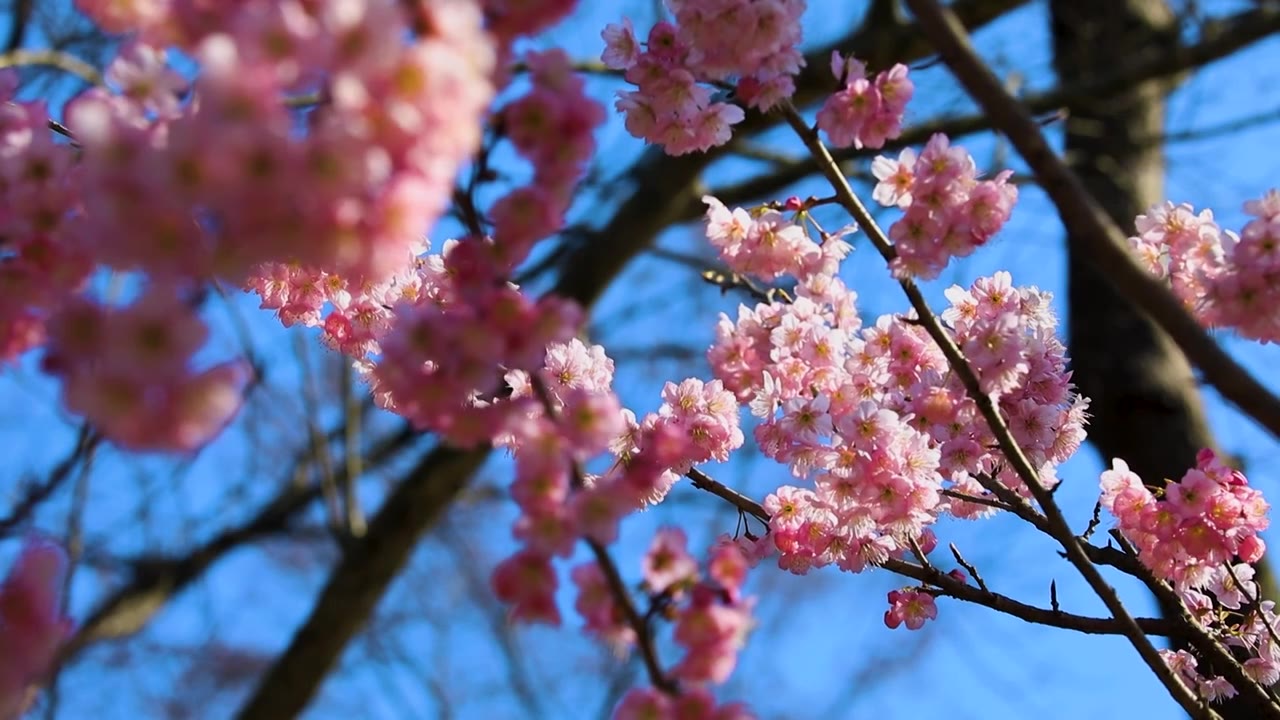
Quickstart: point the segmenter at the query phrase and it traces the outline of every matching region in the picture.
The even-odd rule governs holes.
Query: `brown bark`
[[[1106,276],[1106,268],[1095,267],[1089,255],[1069,254],[1069,329],[1075,382],[1092,401],[1091,439],[1106,461],[1122,457],[1150,483],[1178,477],[1194,463],[1196,451],[1213,444],[1190,365],[1169,338],[1147,316],[1123,300]],[[1096,199],[1122,228],[1132,233],[1135,217],[1164,199],[1164,155],[1162,146],[1140,141],[1163,133],[1166,94],[1171,84],[1157,81],[1135,87],[1121,95],[1076,99],[1069,107],[1065,145],[1067,161]],[[1108,71],[1138,49],[1163,40],[1165,29],[1172,26],[1173,16],[1164,3],[1147,0],[1052,0],[1055,66],[1063,81],[1071,84]]]
[[[1089,254],[1069,252],[1069,344],[1075,383],[1092,400],[1090,439],[1107,464],[1121,457],[1153,487],[1181,477],[1202,447],[1216,448],[1190,364],[1172,340],[1145,314],[1126,301]],[[1134,232],[1134,218],[1164,199],[1165,158],[1161,144],[1142,141],[1164,134],[1165,99],[1175,83],[1157,79],[1111,95],[1075,98],[1068,107],[1065,146],[1066,161],[1107,213],[1127,232]],[[1050,0],[1055,67],[1063,84],[1076,85],[1104,75],[1154,44],[1177,42],[1175,17],[1165,2],[1154,0]],[[1259,715],[1242,700],[1221,708],[1224,718],[1251,718]]]

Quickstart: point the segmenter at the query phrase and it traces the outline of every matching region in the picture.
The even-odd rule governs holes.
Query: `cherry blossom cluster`
[[[495,91],[493,78],[499,53],[478,3],[459,0],[416,4],[389,0],[355,3],[338,0],[216,3],[179,0],[124,4],[83,0],[77,6],[106,29],[130,35],[106,70],[106,86],[92,88],[67,103],[64,121],[75,141],[53,140],[42,104],[6,102],[0,117],[0,170],[5,244],[3,309],[0,313],[0,347],[5,361],[42,344],[56,317],[64,333],[45,365],[69,383],[64,394],[74,410],[87,413],[107,438],[131,449],[187,450],[209,439],[238,406],[228,391],[244,381],[231,363],[195,376],[182,371],[194,349],[178,344],[169,360],[150,359],[164,374],[123,373],[118,362],[74,354],[94,347],[89,338],[75,338],[75,325],[95,316],[142,320],[143,309],[85,308],[96,301],[91,293],[77,299],[95,266],[134,275],[142,286],[191,288],[210,280],[255,285],[279,282],[296,291],[270,300],[305,323],[315,321],[314,294],[304,287],[312,280],[327,283],[324,294],[356,296],[325,330],[332,344],[354,354],[372,351],[388,305],[362,291],[369,285],[402,287],[402,277],[415,271],[421,236],[445,209],[457,170],[479,145],[482,121]],[[150,321],[187,326],[183,305],[159,290],[146,300],[168,304]],[[171,68],[164,48],[176,47],[199,65],[193,80]],[[163,353],[165,338],[151,339],[151,348],[132,347],[126,352]],[[543,3],[530,19],[555,15],[554,3]],[[0,88],[8,101],[15,83],[8,76]]]
[[[695,379],[666,385],[661,408],[637,423],[632,413],[622,410],[611,390],[613,365],[600,346],[587,346],[576,339],[548,346],[543,367],[534,374],[519,369],[508,372],[505,379],[512,390],[510,399],[489,406],[506,413],[506,432],[497,439],[514,452],[517,473],[510,491],[521,512],[513,531],[524,547],[496,569],[492,582],[500,597],[513,605],[513,616],[530,621],[561,622],[553,597],[559,582],[551,565],[552,557],[568,557],[581,537],[606,545],[615,541],[621,519],[639,508],[661,501],[681,474],[695,463],[725,458],[745,440],[738,426],[737,403],[717,382],[705,383]],[[612,456],[607,472],[588,476],[581,467],[607,449]],[[631,636],[626,628],[613,627],[616,635],[589,614],[588,623],[599,635],[621,641]],[[517,579],[536,570],[543,582],[523,585]],[[576,570],[575,583],[588,583],[589,579]]]
[[[1137,546],[1142,563],[1183,592],[1207,588],[1227,607],[1238,608],[1241,603],[1239,590],[1231,579],[1215,569],[1228,565],[1234,566],[1236,557],[1246,563],[1256,562],[1264,554],[1265,544],[1259,534],[1268,527],[1268,504],[1258,490],[1249,486],[1243,474],[1227,466],[1211,450],[1204,450],[1197,456],[1197,465],[1176,482],[1169,482],[1157,493],[1148,488],[1123,460],[1114,460],[1112,469],[1102,474],[1102,506],[1117,517],[1119,530]]]
[[[450,262],[477,265],[464,270],[484,282],[511,272],[527,256],[533,244],[559,229],[576,183],[595,148],[592,132],[604,119],[603,108],[586,96],[583,80],[573,73],[566,54],[559,50],[526,55],[532,87],[529,93],[507,105],[501,112],[502,127],[516,149],[534,164],[534,181],[503,196],[492,206],[493,238],[469,245]],[[401,250],[394,274],[375,280],[365,280],[297,263],[262,263],[245,284],[261,296],[263,309],[275,310],[286,327],[296,323],[321,329],[321,338],[327,345],[356,359],[370,369],[381,352],[379,341],[391,328],[398,303],[429,304],[442,308],[458,306],[453,283],[445,281],[446,261],[458,241],[446,241],[439,255],[425,255],[430,243],[418,241]]]
[[[1222,676],[1203,676],[1198,669],[1198,661],[1194,655],[1185,650],[1176,650],[1162,649],[1158,651],[1168,667],[1174,671],[1180,680],[1207,701],[1213,702],[1232,697],[1237,694],[1235,688]]]
[[[483,0],[482,4],[487,21],[486,29],[499,40],[500,47],[508,48],[516,38],[523,36],[532,36],[556,24],[570,14],[577,4],[577,0]]]
[[[607,45],[601,58],[608,68],[624,71],[625,80],[638,89],[620,92],[616,107],[625,114],[627,130],[635,137],[663,146],[671,156],[704,151],[729,141],[732,126],[745,118],[742,108],[718,98],[712,87],[735,79],[736,96],[748,107],[766,111],[794,94],[794,77],[805,63],[797,48],[801,39],[800,18],[805,8],[805,0],[666,0],[676,22],[661,21],[652,27],[644,43],[639,41],[629,20],[606,27],[602,35]]]
[[[663,402],[658,411],[647,415],[637,423],[631,411],[624,411],[628,431],[615,440],[610,447],[632,485],[638,488],[643,505],[659,504],[682,474],[698,464],[710,461],[727,461],[731,452],[741,447],[745,439],[739,425],[739,407],[734,397],[719,380],[707,382],[690,377],[680,383],[667,382],[662,392]]]
[[[28,538],[8,577],[0,587],[0,645],[4,650],[0,654],[0,720],[17,720],[35,698],[35,691],[50,671],[60,648],[73,630],[72,621],[62,614],[61,597],[68,568],[68,559],[64,550],[56,544],[41,538]]]
[[[510,492],[521,512],[512,531],[525,547],[496,567],[491,582],[499,598],[512,605],[511,616],[518,620],[559,625],[561,619],[554,595],[560,581],[551,559],[570,557],[577,542],[585,536],[605,545],[616,539],[618,521],[635,505],[587,478],[581,464],[604,451],[612,440],[626,431],[621,409],[611,389],[614,365],[599,346],[588,347],[576,339],[547,346],[543,365],[532,372],[513,370],[507,373],[507,381],[512,390],[511,399],[498,405],[507,407],[509,434],[498,439],[514,452],[515,476]],[[536,575],[538,583],[526,581]]]
[[[68,144],[55,142],[46,125],[50,118],[43,102],[20,103],[12,101],[18,78],[16,71],[0,71],[0,236],[4,239],[0,270],[0,363],[9,363],[45,342],[47,317],[67,297],[81,290],[95,263],[88,245],[77,241],[66,211],[76,203],[80,193],[76,175],[69,171],[74,163],[74,149]]]
[[[749,563],[739,546],[725,537],[712,547],[707,563],[707,578],[703,578],[697,561],[688,553],[686,533],[676,527],[659,530],[643,560],[644,587],[655,610],[674,623],[674,640],[687,652],[670,674],[681,686],[675,697],[657,689],[635,689],[623,698],[615,712],[615,718],[682,717],[743,719],[752,717],[741,704],[735,703],[717,707],[705,685],[722,683],[730,676],[751,625],[752,600],[740,594]],[[588,630],[607,639],[617,637],[624,623],[613,596],[607,591],[601,571],[593,562],[575,568],[574,577],[579,586],[578,608],[589,618]]]
[[[891,225],[888,233],[897,255],[891,264],[895,276],[934,279],[953,257],[965,257],[989,241],[1008,219],[1018,195],[1016,186],[1008,182],[1013,171],[1003,170],[991,180],[979,180],[975,162],[964,148],[951,145],[946,135],[935,134],[918,155],[910,148],[904,149],[896,160],[881,156],[873,161],[872,170],[878,181],[872,197],[884,206],[896,206],[904,210],[904,216]]]
[[[706,236],[728,267],[735,272],[772,280],[784,275],[803,278],[815,275],[833,276],[852,247],[837,235],[825,235],[821,244],[812,239],[805,225],[797,220],[804,215],[798,211],[796,219],[789,218],[781,211],[770,208],[761,208],[753,213],[739,207],[731,210],[713,196],[705,196],[701,199],[708,205]]]
[[[44,369],[62,381],[61,390],[65,407],[87,418],[99,431],[125,449],[191,451],[204,445],[227,425],[239,408],[252,370],[242,361],[232,360],[199,370],[193,368],[192,357],[207,341],[208,329],[193,309],[194,300],[171,287],[151,285],[129,306],[104,306],[82,296],[64,301],[49,319]]]
[[[510,617],[514,620],[560,625],[561,618],[555,595],[559,585],[559,576],[552,564],[554,557],[568,558],[580,538],[585,537],[604,545],[616,540],[618,521],[634,507],[610,489],[587,485],[571,458],[574,448],[561,437],[552,420],[542,416],[539,421],[527,423],[523,433],[512,437],[523,446],[517,451],[516,476],[510,492],[522,511],[513,531],[524,547],[496,567],[491,579],[492,586],[499,599],[511,605]],[[602,627],[599,635],[621,647],[633,641],[635,636],[622,627],[611,626],[613,636]],[[605,429],[618,422],[618,414],[604,412],[589,422]],[[600,619],[584,612],[589,627],[600,626]],[[590,581],[580,572],[572,577],[581,585]],[[530,414],[537,415],[537,403],[530,401]],[[566,412],[578,412],[573,407],[565,407]]]
[[[259,262],[292,262],[377,281],[405,267],[406,252],[445,209],[457,170],[479,145],[481,121],[493,95],[494,49],[476,5],[465,2],[426,3],[420,9],[432,30],[406,43],[412,22],[405,3],[385,0],[354,4],[329,0],[325,2],[176,3],[158,25],[139,28],[140,36],[114,63],[117,92],[91,89],[67,105],[67,124],[85,151],[81,166],[94,192],[85,192],[86,211],[113,267],[242,281]],[[160,37],[190,53],[200,66],[187,103],[175,102],[187,83],[166,67]],[[316,101],[303,120],[290,106],[290,96],[314,92]]]
[[[763,421],[754,431],[764,454],[789,466],[797,478],[813,478],[814,490],[785,486],[766,499],[772,539],[782,567],[798,573],[831,563],[854,573],[905,551],[912,542],[929,543],[925,530],[944,510],[962,518],[984,516],[992,509],[963,497],[989,498],[984,478],[1029,498],[1030,490],[994,449],[995,441],[975,403],[923,328],[909,317],[887,316],[864,328],[856,309],[856,295],[837,278],[820,272],[808,275],[795,289],[793,301],[741,306],[736,323],[722,314],[708,359],[717,378]],[[1008,273],[998,273],[965,289],[954,287],[946,292],[952,306],[942,315],[954,340],[970,360],[983,391],[995,400],[1046,488],[1057,483],[1054,469],[1076,451],[1083,440],[1087,404],[1070,385],[1064,348],[1055,335],[1056,321],[1049,309],[1050,296],[1033,288],[1014,288]],[[722,248],[735,237],[749,237],[751,214],[710,202],[708,234]],[[944,480],[960,498],[943,498]]]
[[[1280,632],[1280,619],[1275,611],[1275,602],[1270,600],[1257,600],[1260,596],[1257,586],[1253,581],[1253,566],[1242,564],[1237,566],[1231,577],[1238,579],[1241,592],[1257,601],[1249,605],[1241,604],[1244,609],[1244,618],[1228,630],[1224,639],[1226,644],[1244,649],[1251,656],[1242,664],[1244,673],[1262,685],[1269,687],[1280,681],[1280,641],[1276,640]],[[1204,618],[1203,603],[1200,608]]]
[[[1261,601],[1251,564],[1261,560],[1266,546],[1259,533],[1268,527],[1268,504],[1258,490],[1249,486],[1243,474],[1227,466],[1212,450],[1204,449],[1198,454],[1196,467],[1187,471],[1181,479],[1153,491],[1120,459],[1114,460],[1112,469],[1102,473],[1100,504],[1117,518],[1119,531],[1137,547],[1140,561],[1162,579],[1170,582],[1197,621],[1249,655],[1243,667],[1248,675],[1268,686],[1280,679],[1280,645],[1276,643],[1277,619],[1272,601]],[[1223,677],[1205,677],[1198,673],[1196,656],[1184,651],[1163,653],[1166,662],[1205,698],[1211,701],[1235,695],[1236,689]]]
[[[657,690],[648,688],[634,688],[624,696],[614,711],[613,720],[755,720],[756,716],[750,712],[744,704],[736,702],[720,704],[708,688],[692,688],[674,697]]]
[[[368,364],[367,358],[381,353],[379,341],[391,328],[395,309],[400,303],[441,305],[449,302],[450,283],[446,281],[444,258],[458,242],[447,240],[439,254],[425,255],[431,244],[424,242],[406,250],[406,267],[382,280],[356,283],[339,274],[291,263],[270,262],[259,265],[245,283],[246,289],[256,292],[261,298],[260,308],[274,311],[285,328],[297,325],[320,328],[322,342],[329,347]]]
[[[926,621],[936,619],[937,609],[934,596],[922,589],[907,589],[889,591],[888,598],[890,609],[885,612],[884,620],[887,627],[894,629],[904,625],[911,630],[920,630]]]
[[[614,365],[601,348],[573,339],[548,345],[542,367],[532,371],[512,368],[505,377],[510,393],[488,405],[501,414],[502,433],[495,439],[514,453],[516,471],[510,493],[521,511],[512,531],[522,547],[497,566],[490,581],[497,597],[510,605],[513,620],[559,624],[562,617],[555,598],[560,583],[553,559],[570,557],[579,538],[605,546],[615,541],[621,519],[638,508],[661,501],[682,472],[703,461],[725,458],[743,443],[735,397],[717,381],[687,380],[664,387],[662,406],[639,421],[621,407],[611,389]],[[740,595],[749,559],[739,545],[727,540],[714,547],[706,567],[710,580],[703,580],[680,530],[660,531],[644,561],[645,584],[654,607],[675,623],[675,641],[686,650],[671,677],[689,685],[672,697],[659,690],[635,690],[616,709],[616,717],[646,717],[645,712],[662,712],[658,717],[684,717],[673,713],[697,713],[688,717],[748,718],[745,709],[736,704],[719,707],[702,684],[724,682],[732,671],[749,625],[752,603]],[[569,575],[579,591],[575,606],[589,633],[621,652],[640,641],[602,567],[593,561],[574,568]],[[590,476],[582,468],[607,448],[611,462],[604,473]]]
[[[496,202],[490,212],[494,225],[493,235],[501,255],[494,259],[509,271],[525,258],[533,245],[559,229],[578,182],[596,148],[592,131],[606,120],[604,108],[586,95],[584,80],[575,72],[565,51],[558,49],[542,53],[530,52],[525,59],[530,71],[531,90],[500,111],[501,127],[518,152],[534,165],[534,177],[528,185],[514,190]]]
[[[1210,210],[1197,212],[1188,204],[1175,205],[1169,202],[1156,206],[1136,219],[1137,236],[1130,238],[1130,245],[1151,272],[1160,278],[1168,280],[1174,293],[1201,322],[1210,327],[1234,328],[1245,337],[1267,343],[1280,341],[1280,316],[1274,310],[1280,300],[1280,190],[1272,189],[1261,198],[1247,202],[1243,209],[1252,217],[1239,234],[1223,229],[1216,223]]]
[[[908,67],[899,63],[869,79],[865,64],[851,56],[846,58],[834,50],[831,59],[831,70],[842,88],[827,99],[816,115],[816,126],[826,133],[833,147],[882,148],[886,141],[900,137],[906,106],[914,94],[914,85],[908,77]]]
[[[1280,644],[1277,640],[1280,624],[1273,600],[1260,600],[1253,566],[1240,562],[1229,571],[1226,564],[1213,569],[1220,576],[1210,583],[1210,591],[1216,593],[1213,598],[1193,590],[1182,593],[1183,601],[1203,627],[1207,628],[1226,646],[1239,649],[1246,658],[1240,667],[1245,675],[1266,688],[1280,681]],[[1198,670],[1199,660],[1193,653],[1183,650],[1175,652],[1167,650],[1160,652],[1166,664],[1203,698],[1211,702],[1235,696],[1238,689],[1222,676],[1206,676]]]
[[[512,285],[494,277],[482,258],[492,255],[492,241],[471,237],[452,246],[443,260],[446,280],[442,294],[452,300],[443,305],[424,299],[417,302],[403,302],[395,307],[390,329],[379,341],[381,354],[368,372],[375,395],[384,408],[404,416],[420,429],[438,432],[450,443],[464,448],[491,441],[515,409],[497,398],[506,371],[540,366],[547,344],[568,341],[577,331],[583,315],[578,305],[550,295],[534,300]]]

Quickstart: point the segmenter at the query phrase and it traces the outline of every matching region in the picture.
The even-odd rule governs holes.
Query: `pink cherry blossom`
[[[602,35],[607,45],[601,59],[612,69],[626,69],[625,79],[637,89],[619,92],[616,108],[626,115],[626,128],[633,136],[662,145],[671,156],[704,151],[728,142],[732,127],[746,117],[738,105],[717,100],[706,84],[736,78],[739,99],[751,107],[766,111],[794,93],[794,76],[805,63],[797,48],[801,38],[800,17],[806,5],[800,0],[689,2],[668,2],[676,21],[655,23],[641,49],[629,22],[608,27]]]
[[[901,133],[901,124],[904,111],[914,92],[914,85],[907,77],[908,69],[900,63],[872,78],[867,78],[864,64],[850,57],[846,59],[836,50],[831,57],[831,68],[843,87],[826,101],[817,114],[817,126],[827,134],[833,147],[881,148],[887,140],[897,138]]]
[[[903,208],[905,215],[889,227],[889,236],[894,242],[897,257],[892,264],[895,274],[930,279],[936,276],[952,257],[965,257],[984,244],[1000,230],[1009,217],[1017,197],[1017,188],[1009,183],[1010,171],[1003,171],[991,180],[979,180],[973,160],[963,149],[952,145],[946,135],[934,135],[918,156],[906,148],[896,161],[880,156],[873,163],[873,172],[879,181],[872,197],[883,205]]]
[[[1130,244],[1140,259],[1155,276],[1168,281],[1172,290],[1201,322],[1207,326],[1236,328],[1244,337],[1272,343],[1280,339],[1280,318],[1273,312],[1277,277],[1280,269],[1280,191],[1272,189],[1261,198],[1245,203],[1245,211],[1252,217],[1238,233],[1220,228],[1209,209],[1196,213],[1190,205],[1168,202],[1152,208],[1136,220],[1137,236],[1130,238]]]
[[[887,595],[891,608],[885,613],[884,622],[889,628],[895,629],[904,623],[909,630],[919,630],[926,621],[936,619],[937,615],[937,609],[934,597],[928,593],[918,590],[905,589],[892,591]]]
[[[642,566],[645,584],[654,592],[664,592],[680,583],[698,579],[698,564],[687,550],[687,539],[683,531],[677,528],[665,528],[658,531],[655,535],[649,551],[645,554]]]

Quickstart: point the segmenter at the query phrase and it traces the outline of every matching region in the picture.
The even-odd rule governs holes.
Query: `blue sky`
[[[973,718],[1178,716],[1179,711],[1125,641],[1038,627],[953,601],[941,601],[939,620],[922,632],[890,631],[882,623],[886,591],[908,583],[880,571],[853,576],[825,569],[802,578],[763,568],[752,581],[761,598],[760,625],[723,696],[750,701],[763,718]],[[408,573],[382,605],[382,623],[391,629],[356,643],[305,717],[431,718],[443,716],[446,705],[460,718],[524,717],[499,639],[503,612],[475,592],[489,565],[511,549],[509,506],[475,499],[458,507],[419,550]],[[272,448],[299,446],[300,378],[294,338],[245,296],[210,307],[215,336],[209,357],[224,356],[239,347],[238,325],[246,326],[256,349],[273,366],[272,393],[222,439],[181,468],[163,457],[139,460],[106,450],[88,482],[87,546],[112,556],[180,550],[245,517],[274,492],[282,456]],[[268,654],[284,646],[323,581],[333,552],[276,549],[238,551],[160,615],[122,664],[115,646],[94,650],[64,676],[59,717],[166,718],[164,697],[204,697],[194,717],[229,718],[239,698],[236,692],[204,694],[202,675],[221,643]],[[592,317],[597,340],[607,347],[633,350],[654,342],[706,347],[718,312],[731,312],[740,298],[722,297],[684,268],[650,255],[637,259],[605,296]],[[1241,203],[1278,183],[1280,123],[1272,122],[1220,137],[1171,144],[1167,196],[1213,210],[1225,227],[1242,225]],[[1104,610],[1047,541],[1007,517],[979,523],[943,522],[938,534],[959,546],[995,590],[1045,606],[1052,580],[1065,610],[1098,616]],[[943,289],[1006,268],[1017,282],[1052,291],[1059,313],[1065,312],[1063,234],[1051,207],[1035,187],[1025,187],[1011,221],[994,242],[925,288],[938,307]],[[1280,41],[1272,39],[1200,72],[1172,98],[1168,130],[1191,133],[1270,111],[1280,112]],[[597,718],[602,696],[601,670],[613,662],[577,631],[566,591],[566,628],[519,631],[511,638],[546,718]],[[27,363],[0,376],[0,446],[12,460],[0,497],[10,492],[22,470],[46,468],[70,443],[67,420],[57,408],[56,389]],[[626,577],[638,578],[639,556],[656,526],[679,523],[698,544],[733,528],[735,516],[714,499],[681,485],[665,505],[627,520],[614,553]],[[1021,71],[1030,91],[1052,85],[1045,3],[1032,3],[978,36],[979,49],[1001,69]],[[1244,458],[1251,481],[1271,497],[1280,496],[1275,440],[1207,391],[1210,416],[1223,448]],[[704,362],[620,360],[617,386],[625,403],[639,413],[656,408],[661,381],[708,373]],[[871,316],[907,307],[875,253],[860,247],[842,273]],[[535,45],[564,44],[575,57],[594,58],[600,49],[598,28],[622,15],[614,3],[584,3],[580,14]],[[1063,509],[1082,528],[1095,501],[1101,460],[1088,448],[1061,469]],[[908,121],[974,110],[943,67],[914,74],[918,90]],[[707,472],[757,498],[789,479],[786,470],[745,451],[738,460]],[[819,43],[857,17],[862,3],[812,2],[805,37]],[[606,170],[615,174],[637,156],[642,147],[613,117],[598,135]],[[1223,343],[1268,385],[1276,388],[1276,350],[1222,336]],[[671,230],[656,240],[664,248],[705,255],[710,251],[695,225]],[[82,568],[73,591],[72,610],[84,612],[110,578]],[[619,199],[596,195],[578,201],[574,218],[602,224]],[[991,136],[964,140],[980,166],[989,169],[1001,150]],[[754,166],[726,160],[707,173],[709,186],[730,183]],[[60,534],[67,518],[65,496],[39,515],[39,527]],[[1116,577],[1133,613],[1152,614],[1154,606],[1135,584]],[[480,486],[504,487],[510,465],[498,457],[481,473]],[[636,25],[646,27],[655,3],[632,2]],[[593,77],[590,87],[610,106],[614,83]],[[1214,14],[1236,10],[1246,3],[1206,2],[1201,8]],[[826,195],[822,185],[806,181],[787,193]],[[366,487],[365,506],[373,507],[381,493],[376,479]],[[769,139],[795,153],[797,145],[780,133]],[[312,347],[310,364],[322,368],[326,352]],[[374,417],[373,428],[391,428],[390,418]]]

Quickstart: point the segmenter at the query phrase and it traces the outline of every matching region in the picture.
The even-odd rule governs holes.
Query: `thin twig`
[[[328,440],[318,424],[319,412],[317,378],[309,358],[308,344],[302,334],[294,334],[295,355],[302,374],[302,400],[311,451],[320,472],[319,482],[327,511],[330,527],[340,544],[347,539],[339,495],[334,463]]]
[[[908,542],[909,548],[921,566],[927,569],[936,570],[932,565],[918,543],[915,537],[909,537]]]
[[[1101,522],[1101,500],[1097,500],[1093,509],[1091,518],[1087,526],[1085,531],[1081,536],[1081,540],[1088,541]]]
[[[742,289],[759,302],[768,303],[772,302],[773,291],[767,291],[752,279],[744,275],[732,272],[725,272],[708,268],[700,274],[701,279],[710,284],[720,288],[722,295],[734,289]]]
[[[96,445],[91,445],[86,452],[84,462],[80,466],[75,483],[73,484],[71,501],[67,516],[67,525],[63,545],[68,555],[68,569],[63,577],[60,596],[65,606],[70,607],[74,577],[84,555],[84,543],[83,532],[84,516],[88,498],[90,473],[93,462]],[[49,720],[56,718],[59,710],[61,694],[61,665],[53,667],[47,682],[45,717]]]
[[[679,688],[675,681],[663,672],[658,662],[652,635],[648,630],[647,624],[632,601],[625,585],[615,564],[604,546],[589,538],[586,540],[606,578],[607,583],[614,598],[637,637],[637,645],[651,682],[657,688],[670,695],[678,694]]]
[[[351,537],[362,537],[366,530],[366,522],[356,490],[356,479],[360,477],[363,471],[363,458],[361,438],[363,429],[362,425],[363,407],[356,393],[355,380],[350,361],[344,358],[341,365],[340,382],[342,386],[345,421],[343,440],[344,461],[346,468],[346,475],[338,480],[345,512],[346,530]]]
[[[977,585],[982,590],[987,591],[988,589],[984,581],[975,566],[966,561],[954,543],[950,543],[949,547],[958,564],[967,571]]]
[[[1011,507],[997,500],[975,496],[959,492],[951,489],[943,488],[940,492],[943,496],[969,503],[981,505],[1004,511],[1013,512]]]
[[[27,522],[38,506],[52,496],[70,476],[72,472],[81,461],[88,461],[101,439],[88,423],[83,423],[78,429],[75,443],[70,453],[56,465],[44,482],[30,485],[26,490],[22,498],[16,502],[8,515],[0,519],[0,538],[8,536],[16,529]]]
[[[1257,609],[1262,598],[1257,594],[1251,594],[1247,591],[1245,586],[1237,575],[1233,566],[1229,562],[1224,564],[1225,569],[1235,585],[1245,597],[1251,607]],[[1264,624],[1267,629],[1272,641],[1278,646],[1280,646],[1280,640],[1272,623],[1265,618],[1265,616],[1261,616]]]

